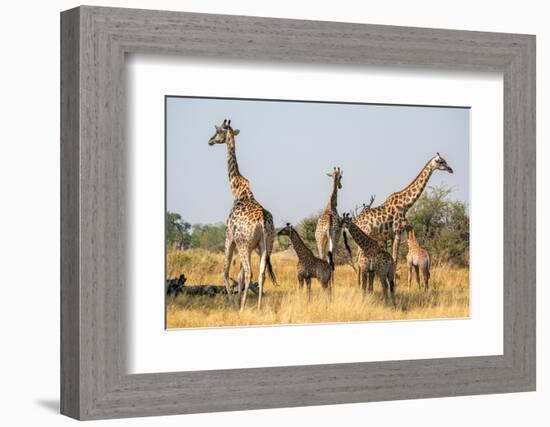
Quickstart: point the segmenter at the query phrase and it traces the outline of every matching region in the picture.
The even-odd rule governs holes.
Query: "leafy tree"
[[[296,229],[306,244],[311,249],[316,253],[317,249],[315,237],[315,232],[319,215],[320,214],[311,215],[303,219],[296,225]]]
[[[194,224],[192,227],[192,232],[189,246],[193,248],[201,248],[213,251],[223,251],[225,244],[225,234],[226,226],[222,223],[217,224],[211,224],[207,225],[199,224]]]
[[[466,203],[449,199],[452,190],[444,185],[436,187],[429,187],[421,196],[413,206],[407,216],[415,231],[419,240],[431,253],[432,257],[440,261],[450,262],[457,265],[464,266],[469,264],[469,217]],[[406,251],[406,245],[402,245],[402,251]]]
[[[190,237],[189,231],[191,226],[188,222],[183,221],[180,214],[171,212],[166,212],[166,243],[168,248],[183,249],[189,245]]]

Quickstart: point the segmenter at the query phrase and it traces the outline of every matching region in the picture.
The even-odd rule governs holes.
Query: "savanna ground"
[[[380,282],[375,278],[374,293],[366,295],[358,288],[356,274],[351,266],[344,264],[336,266],[332,300],[328,301],[318,282],[313,278],[311,301],[307,299],[305,290],[299,290],[296,278],[296,257],[287,250],[272,254],[272,264],[279,286],[275,287],[270,280],[266,280],[261,310],[257,311],[257,297],[249,292],[246,309],[241,313],[229,306],[226,295],[206,296],[182,295],[166,298],[167,328],[178,328],[313,323],[446,318],[460,318],[469,316],[469,269],[436,262],[432,264],[429,291],[421,291],[413,278],[410,293],[407,288],[407,270],[404,258],[398,263],[398,281],[396,289],[396,307],[384,300]],[[223,253],[196,248],[169,252],[167,259],[167,278],[172,278],[184,273],[187,278],[187,285],[202,284],[222,284]],[[257,281],[258,257],[253,255],[253,281]],[[236,278],[238,265],[233,264],[230,276]]]

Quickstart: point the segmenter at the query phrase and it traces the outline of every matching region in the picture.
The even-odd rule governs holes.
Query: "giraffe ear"
[[[234,129],[233,133],[234,135],[238,135],[240,132],[240,130],[238,129]]]
[[[328,173],[325,174],[329,177],[332,177],[332,174]]]
[[[220,126],[216,125],[215,126],[216,131],[218,131],[219,132],[222,128]]]

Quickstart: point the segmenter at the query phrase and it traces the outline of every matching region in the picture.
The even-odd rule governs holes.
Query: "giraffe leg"
[[[240,247],[242,248],[238,248],[241,260],[242,266],[244,270],[244,286],[243,293],[241,297],[240,311],[242,312],[245,307],[247,296],[248,291],[251,279],[250,251],[245,248]]]
[[[411,289],[412,273],[412,264],[409,264],[408,267],[408,276],[407,280],[408,284],[408,291],[409,293]]]
[[[239,266],[239,273],[237,281],[238,283],[238,299],[240,300],[242,292],[242,290],[244,286],[244,271],[241,263]]]
[[[418,265],[414,265],[414,266],[416,281],[420,290],[422,290],[422,287],[420,282],[419,271],[419,267]]]
[[[311,278],[309,277],[305,279],[307,292],[307,295],[308,303],[311,299]]]
[[[373,292],[374,282],[374,278],[375,274],[374,271],[368,271],[368,292],[371,293]]]
[[[229,281],[229,272],[235,247],[235,242],[231,239],[226,239],[225,249],[224,266],[223,276],[224,284],[225,285],[229,303],[235,308],[237,307],[233,298],[232,291]],[[240,282],[239,285],[240,288]]]
[[[297,277],[298,282],[298,286],[300,290],[303,289],[304,283],[304,279],[299,273]]]
[[[388,282],[391,297],[393,306],[396,307],[395,292],[395,284],[393,276],[394,276],[393,271],[390,270],[387,275],[386,278],[387,284]]]
[[[371,277],[370,276],[370,272],[366,269],[362,269],[361,280],[361,285],[363,297],[364,297],[368,294],[366,293],[371,293],[370,286]]]
[[[377,272],[377,276],[379,277],[383,291],[384,301],[387,302],[387,294],[388,288],[387,277],[386,275],[381,273],[382,272]]]
[[[332,277],[334,272],[330,270],[330,275],[328,276],[328,280],[326,279],[323,281],[320,280],[323,289],[324,289],[326,297],[328,302],[332,301]]]
[[[427,291],[428,289],[428,285],[430,276],[429,267],[427,266],[425,266],[424,271],[424,275],[423,273],[424,278],[424,282],[425,290]]]
[[[398,255],[399,248],[401,237],[400,232],[396,230],[393,242],[392,255],[395,264],[397,267]]]

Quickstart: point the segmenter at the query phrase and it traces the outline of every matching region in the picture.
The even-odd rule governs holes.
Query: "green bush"
[[[422,245],[428,249],[435,260],[441,262],[449,262],[458,266],[469,266],[469,217],[467,205],[462,202],[448,199],[453,190],[444,186],[439,187],[429,187],[421,196],[409,211],[407,218],[415,230],[418,239]],[[405,252],[407,245],[403,245]]]
[[[167,211],[165,224],[166,228],[166,244],[169,249],[183,249],[189,246],[190,236],[189,231],[192,225],[184,221],[183,221],[180,214]]]
[[[205,225],[201,224],[196,224],[192,225],[182,219],[180,214],[171,212],[167,212],[166,217],[166,244],[168,249],[173,249],[180,250],[192,248],[201,248],[213,251],[223,251],[225,242],[225,230],[226,226],[222,223]]]
[[[196,224],[192,226],[192,233],[190,237],[190,241],[189,248],[202,248],[217,252],[224,252],[226,224],[218,224],[208,225]]]

